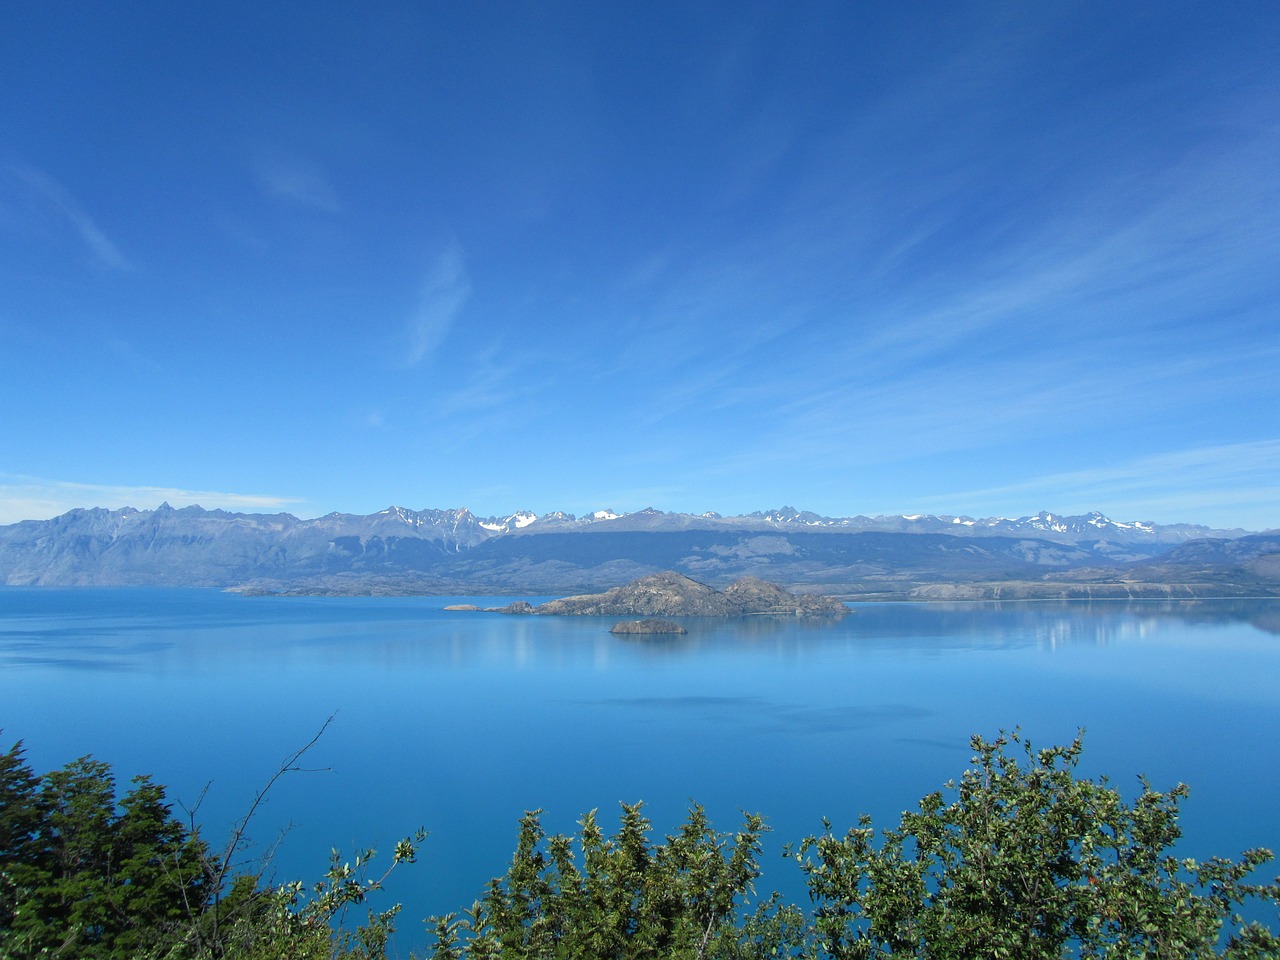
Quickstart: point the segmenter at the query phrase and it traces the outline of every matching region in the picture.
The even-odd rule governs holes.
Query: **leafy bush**
[[[1205,863],[1175,857],[1170,848],[1179,837],[1178,804],[1188,793],[1184,784],[1158,793],[1143,779],[1141,796],[1130,806],[1106,780],[1082,780],[1074,774],[1083,748],[1079,736],[1070,746],[1036,750],[1015,733],[989,742],[973,737],[974,766],[948,787],[952,800],[933,792],[878,839],[867,817],[841,837],[830,832],[803,840],[796,855],[806,875],[813,903],[815,931],[821,954],[840,960],[880,957],[971,958],[1149,957],[1164,960],[1217,956],[1225,927],[1231,926],[1222,957],[1280,956],[1280,940],[1258,924],[1244,925],[1234,909],[1255,896],[1277,903],[1278,886],[1247,884],[1250,873],[1273,858],[1267,849],[1246,850],[1239,863],[1217,858]],[[1016,745],[1025,759],[1005,750]]]
[[[757,859],[765,826],[761,817],[749,814],[736,835],[713,832],[702,808],[694,805],[680,830],[655,846],[649,841],[650,822],[641,814],[641,804],[623,805],[619,831],[606,839],[593,811],[581,819],[576,851],[573,837],[544,835],[537,810],[523,817],[513,862],[504,877],[491,881],[487,894],[463,916],[451,915],[433,919],[437,935],[436,960],[453,960],[465,956],[479,958],[555,957],[570,960],[608,957],[623,960],[696,957],[716,952],[723,941],[738,939],[736,908],[760,872]]]

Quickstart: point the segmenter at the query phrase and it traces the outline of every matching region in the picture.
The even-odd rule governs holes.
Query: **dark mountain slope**
[[[998,579],[1040,575],[1047,569],[1098,562],[1096,555],[1086,549],[1046,541],[997,537],[956,537],[938,534],[802,532],[742,534],[720,531],[598,533],[588,536],[569,533],[516,536],[492,539],[442,565],[438,570],[453,577],[481,581],[549,563],[565,565],[589,580],[592,568],[621,562],[651,570],[674,569],[708,582],[723,583],[753,573],[791,583],[824,583],[841,579],[896,578],[925,579]]]

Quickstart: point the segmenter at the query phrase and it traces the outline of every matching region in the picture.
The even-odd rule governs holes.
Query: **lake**
[[[303,763],[320,771],[290,775],[278,784],[251,833],[264,846],[289,829],[275,861],[280,880],[323,873],[330,848],[389,847],[421,824],[431,832],[417,864],[391,878],[389,900],[404,901],[403,942],[422,947],[419,918],[468,905],[509,860],[521,812],[541,806],[549,830],[568,831],[583,812],[598,807],[605,824],[616,822],[617,802],[643,800],[659,832],[674,829],[692,800],[705,805],[717,829],[734,829],[743,810],[763,812],[774,829],[760,887],[801,895],[796,869],[775,855],[781,844],[818,830],[825,815],[841,832],[865,811],[882,827],[966,767],[970,736],[1019,727],[1038,746],[1067,742],[1086,727],[1085,774],[1106,774],[1131,797],[1143,772],[1158,789],[1187,781],[1193,790],[1183,809],[1186,856],[1235,855],[1248,846],[1279,847],[1280,601],[861,604],[839,624],[765,618],[685,621],[686,636],[621,639],[608,634],[613,618],[532,618],[442,610],[453,602],[497,605],[516,598],[250,598],[210,591],[0,588],[0,746],[24,739],[30,764],[41,774],[87,752],[113,765],[121,784],[146,772],[188,806],[209,786],[197,815],[209,839],[220,840],[282,760],[337,715]]]

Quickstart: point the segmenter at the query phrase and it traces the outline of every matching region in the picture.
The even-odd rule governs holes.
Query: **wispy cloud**
[[[28,205],[42,211],[44,216],[68,225],[88,250],[97,265],[117,270],[130,270],[133,266],[116,245],[63,186],[46,172],[24,165],[11,165],[4,168],[10,179],[22,187],[27,195]]]
[[[634,272],[628,294],[640,298],[660,280],[664,293],[638,321],[635,340],[663,359],[663,381],[645,389],[641,422],[648,426],[694,410],[733,409],[747,416],[743,458],[765,462],[785,450],[795,462],[828,461],[849,450],[864,464],[980,448],[1060,430],[1071,444],[1090,444],[1089,424],[1105,423],[1119,409],[1154,433],[1190,412],[1256,402],[1272,393],[1266,379],[1278,355],[1269,327],[1278,286],[1270,261],[1280,231],[1273,164],[1280,128],[1256,120],[1257,105],[1244,104],[1230,121],[1234,136],[1204,141],[1178,153],[1133,151],[1129,165],[1091,165],[1089,178],[1047,183],[983,212],[977,238],[963,243],[973,185],[913,179],[912,193],[895,186],[901,175],[869,162],[863,177],[836,163],[840,183],[822,194],[831,218],[808,216],[823,206],[816,198],[764,237],[749,233],[701,258],[655,255]],[[856,163],[860,145],[876,140],[862,127],[833,153]],[[906,213],[876,208],[876,194],[901,202]],[[635,349],[621,353],[615,363],[634,362]],[[912,115],[895,103],[885,116]],[[993,183],[986,169],[976,181]]]
[[[275,156],[258,162],[255,172],[260,189],[271,198],[291,205],[325,213],[339,213],[343,208],[337,193],[327,177],[319,167],[309,162],[297,159]]]
[[[104,507],[114,509],[130,506],[142,509],[153,508],[164,501],[175,507],[197,504],[207,509],[221,509],[254,511],[277,510],[306,502],[299,498],[207,491],[199,491],[153,486],[126,486],[83,483],[0,473],[0,525],[31,519],[47,519],[80,507]]]
[[[472,359],[468,376],[461,386],[442,395],[434,407],[435,418],[444,421],[453,421],[459,418],[467,418],[494,410],[503,410],[506,417],[534,385],[520,376],[525,364],[499,359],[492,350]]]
[[[1255,529],[1274,528],[1280,523],[1280,438],[1251,442],[1190,448],[1122,461],[1095,468],[1044,475],[1003,485],[944,493],[921,499],[922,507],[934,505],[950,510],[976,509],[976,505],[1023,502],[1035,497],[1040,507],[1066,511],[1105,509],[1129,519],[1184,520],[1211,515],[1255,517]]]
[[[403,365],[408,368],[419,364],[440,345],[470,297],[471,287],[461,247],[454,242],[440,253],[429,270],[422,285],[417,307],[407,326],[407,350],[403,358]]]

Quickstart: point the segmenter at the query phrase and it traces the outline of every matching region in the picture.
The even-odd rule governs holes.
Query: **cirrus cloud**
[[[470,297],[471,287],[461,247],[457,243],[452,243],[436,257],[423,282],[416,309],[407,325],[407,350],[403,358],[403,367],[414,367],[429,356],[442,342]]]
[[[19,188],[25,205],[33,210],[38,218],[59,222],[71,228],[90,253],[95,264],[114,270],[131,270],[132,265],[115,244],[63,185],[43,171],[26,165],[16,164],[3,168],[8,174],[7,179]]]

